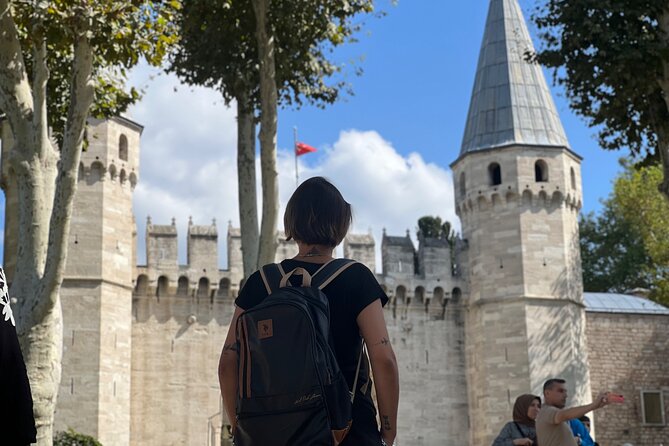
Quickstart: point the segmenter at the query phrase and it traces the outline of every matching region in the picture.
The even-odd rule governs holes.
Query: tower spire
[[[517,0],[491,0],[480,54],[460,156],[475,151],[511,145],[552,146],[570,148],[540,65],[525,60],[525,53],[534,49],[523,15]]]

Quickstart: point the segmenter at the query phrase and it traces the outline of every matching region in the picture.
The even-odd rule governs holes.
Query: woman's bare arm
[[[243,310],[236,306],[224,344],[219,361],[218,371],[219,381],[224,407],[232,426],[233,432],[236,426],[236,394],[238,389],[237,376],[237,366],[238,354],[236,350],[236,322]]]
[[[397,434],[397,417],[399,398],[399,376],[396,358],[392,348],[386,326],[380,299],[377,299],[360,312],[357,318],[357,322],[367,347],[372,368],[378,404],[381,429],[381,435],[387,444],[392,444]]]

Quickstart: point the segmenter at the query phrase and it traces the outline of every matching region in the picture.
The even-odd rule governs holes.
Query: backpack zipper
[[[243,391],[244,389],[244,371],[247,366],[246,361],[246,351],[248,343],[247,334],[245,328],[244,318],[240,318],[238,321],[238,328],[240,332],[240,348],[238,353],[239,357],[240,364],[238,372],[238,385],[239,397],[242,398],[244,397]]]

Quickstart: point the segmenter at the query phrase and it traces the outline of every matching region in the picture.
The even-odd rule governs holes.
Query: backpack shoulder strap
[[[349,267],[358,262],[350,259],[341,258],[337,259],[334,259],[322,266],[312,277],[312,281],[311,285],[322,290],[324,288],[333,280]]]
[[[266,289],[268,295],[279,289],[279,285],[285,273],[281,265],[279,264],[269,264],[264,266],[259,270],[264,285]]]

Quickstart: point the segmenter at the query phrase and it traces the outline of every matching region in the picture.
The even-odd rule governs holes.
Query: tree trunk
[[[48,140],[39,141],[31,130],[28,135],[17,128],[14,147],[11,151],[10,162],[16,175],[19,208],[14,211],[19,213],[18,248],[15,274],[11,281],[11,295],[17,299],[17,329],[31,386],[38,445],[51,445],[53,417],[61,373],[62,341],[62,315],[57,290],[47,291],[43,279],[48,241],[48,223],[52,209],[58,154]],[[22,157],[26,147],[36,148],[43,156],[26,159]]]
[[[663,172],[663,180],[658,186],[659,190],[669,202],[669,140],[665,131],[659,131],[657,137],[658,139],[657,148],[661,161]],[[665,101],[669,110],[669,102],[665,96]],[[669,95],[669,88],[667,92]]]
[[[258,46],[260,74],[261,121],[260,126],[261,168],[262,186],[262,217],[259,247],[258,262],[259,266],[274,262],[278,244],[276,234],[278,215],[278,180],[276,156],[277,126],[277,115],[278,97],[275,78],[275,48],[274,35],[271,25],[268,20],[269,0],[252,0],[256,21],[256,35]]]
[[[669,124],[665,124],[665,128],[658,133],[658,150],[662,165],[663,171],[663,181],[658,187],[661,193],[669,200],[669,140],[666,136],[669,131]],[[669,62],[663,61],[663,77],[658,81],[662,90],[665,103],[669,112]],[[669,46],[669,9],[665,9],[664,13],[661,15],[659,23],[664,34],[665,42],[665,46]]]
[[[256,183],[255,148],[255,118],[249,94],[243,91],[237,98],[237,126],[238,130],[237,155],[238,191],[241,239],[244,277],[248,278],[258,267],[259,240]]]
[[[45,41],[34,43],[34,77],[32,87],[28,84],[16,28],[5,0],[0,0],[0,108],[5,111],[12,131],[14,143],[8,152],[9,174],[15,176],[18,200],[19,221],[15,272],[12,278],[10,294],[17,299],[17,329],[31,385],[38,444],[48,446],[52,444],[54,414],[61,373],[62,345],[62,315],[59,294],[67,253],[67,241],[78,167],[87,117],[94,95],[92,76],[93,56],[88,40],[82,36],[75,40],[71,97],[62,149],[59,153],[48,136],[46,85],[49,75],[46,62],[47,50]]]

